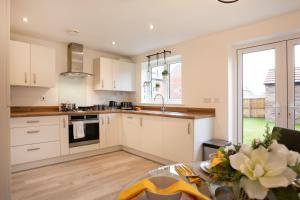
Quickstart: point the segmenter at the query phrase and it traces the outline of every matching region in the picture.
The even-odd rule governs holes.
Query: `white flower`
[[[253,150],[247,145],[243,145],[239,152],[229,157],[231,166],[245,175],[247,177],[241,178],[241,185],[251,199],[264,199],[266,196],[269,188],[286,187],[289,185],[292,180],[296,177],[296,173],[288,167],[287,168],[288,160],[287,156],[279,149],[273,149],[270,153],[268,150],[261,146],[257,149]]]
[[[235,146],[233,145],[229,145],[231,146],[225,146],[224,150],[227,154],[230,150],[236,151]]]
[[[285,145],[279,144],[278,143],[275,139],[270,146],[269,149],[272,151],[270,152],[280,153],[287,157],[287,161],[289,166],[294,166],[300,161],[299,158],[300,156],[298,152],[293,151],[289,151],[286,147]]]

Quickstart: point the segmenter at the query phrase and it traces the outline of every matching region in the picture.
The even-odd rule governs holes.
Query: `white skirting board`
[[[163,165],[167,165],[175,162],[165,159],[149,154],[140,151],[127,147],[119,145],[120,146],[109,147],[107,148],[90,151],[72,154],[64,156],[36,161],[22,164],[14,165],[12,166],[11,171],[14,173],[27,170],[45,166],[50,165],[61,163],[83,158],[93,156],[109,153],[122,150],[127,152],[144,158],[158,163]]]

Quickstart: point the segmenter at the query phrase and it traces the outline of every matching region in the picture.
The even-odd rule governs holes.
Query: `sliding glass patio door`
[[[262,138],[267,125],[268,125],[271,130],[274,126],[287,127],[287,118],[288,114],[287,107],[288,103],[287,98],[288,94],[287,87],[287,81],[286,52],[287,43],[285,41],[270,44],[257,46],[238,50],[238,124],[238,130],[237,141],[240,143],[250,143],[255,138]]]
[[[293,129],[300,130],[300,39],[296,39],[292,40],[287,41],[288,68],[288,128]]]

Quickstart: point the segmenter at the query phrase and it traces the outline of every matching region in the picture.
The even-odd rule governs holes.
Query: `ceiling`
[[[300,0],[241,0],[233,4],[223,4],[215,0],[12,0],[11,20],[12,20],[11,28],[13,32],[24,34],[57,41],[82,43],[89,48],[111,52],[118,54],[132,56],[154,49],[174,44],[198,36],[231,28],[265,19],[300,9]],[[72,35],[66,31],[75,28],[81,32],[77,35]],[[28,17],[28,23],[24,23],[21,17]],[[154,30],[149,29],[150,24],[154,24]],[[116,41],[116,45],[112,45],[112,41]]]

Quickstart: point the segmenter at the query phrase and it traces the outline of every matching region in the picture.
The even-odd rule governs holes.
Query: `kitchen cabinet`
[[[162,142],[163,146],[163,157],[176,162],[191,162],[193,159],[194,136],[193,125],[193,120],[184,119],[170,118],[163,118],[162,122],[163,134]]]
[[[12,118],[11,121],[11,130],[10,134],[11,140],[11,156],[12,164],[18,164],[50,158],[57,157],[61,155],[61,140],[60,133],[61,129],[60,118],[59,116],[49,116],[45,117],[34,117]]]
[[[123,61],[116,60],[114,61],[113,72],[113,78],[114,90],[123,91],[135,91],[135,65],[136,64]]]
[[[157,156],[173,162],[185,162],[200,161],[202,158],[202,143],[212,138],[213,130],[213,118],[195,119],[187,119],[167,117],[140,115],[123,115],[123,136],[122,145],[143,152]]]
[[[31,86],[44,87],[54,87],[55,85],[56,78],[55,77],[55,50],[52,48],[47,47],[38,45],[34,45],[32,44],[30,45],[31,77]]]
[[[163,118],[162,117],[148,116],[143,116],[145,115],[141,116],[141,133],[142,137],[141,144],[142,142],[142,147],[140,150],[147,153],[161,157],[163,157],[163,153],[162,155],[163,149],[162,137],[163,135],[163,126],[162,122]]]
[[[16,41],[10,41],[10,78],[11,80],[10,84],[16,86],[21,86],[44,87],[49,88],[55,86],[55,50],[52,48],[22,42]]]
[[[100,148],[105,147],[109,147],[116,146],[121,144],[120,125],[120,115],[116,114],[105,114],[103,115],[99,115],[100,137]]]
[[[94,60],[94,89],[97,90],[102,90],[123,91],[135,91],[135,64],[124,61],[116,60],[108,58],[101,57]]]
[[[142,141],[141,129],[142,117],[141,117],[137,115],[133,115],[127,114],[129,115],[123,115],[123,128],[122,143],[123,145],[137,150],[141,150],[142,149],[142,145],[141,141]]]
[[[60,120],[59,122],[60,132],[59,130],[60,136],[60,142],[61,156],[70,154],[69,145],[69,137],[68,120],[68,116],[66,115],[64,116],[60,116],[59,119]]]
[[[109,58],[101,57],[102,58],[95,59],[94,62],[94,89],[97,90],[113,90],[113,60]]]
[[[30,86],[30,44],[22,42],[16,41],[10,41],[10,83],[11,85],[20,86]]]

